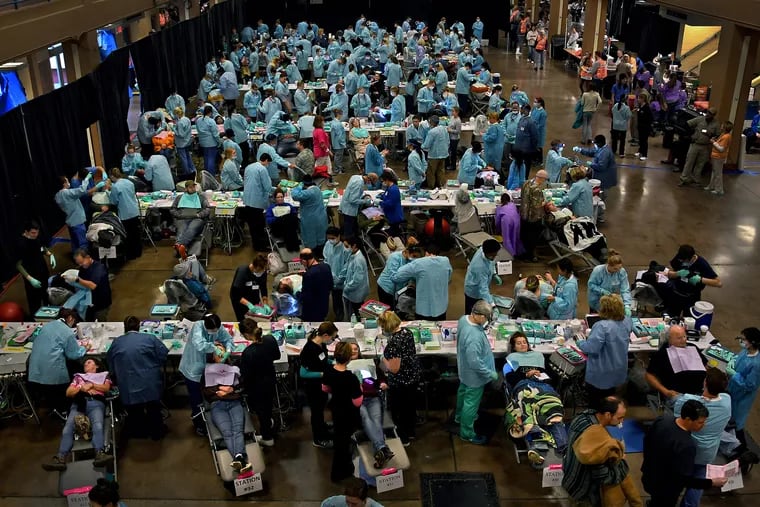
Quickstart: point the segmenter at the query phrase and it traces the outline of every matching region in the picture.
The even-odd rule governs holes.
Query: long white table
[[[88,355],[106,355],[113,339],[125,333],[122,322],[107,322],[105,323],[79,323],[76,332],[81,344],[87,347]],[[181,356],[184,350],[186,337],[193,322],[186,321],[143,321],[157,323],[156,336],[168,347],[170,356]],[[356,339],[365,355],[379,355],[387,344],[386,339],[376,330],[357,338],[350,322],[335,322],[340,339]],[[456,341],[444,341],[440,329],[456,329],[456,321],[446,321],[433,328],[431,345],[418,344],[417,353],[423,356],[456,356]],[[0,341],[0,354],[13,353],[28,353],[34,344],[30,343],[25,346],[8,346],[7,342],[15,333],[43,325],[43,323],[32,322],[30,323],[3,323],[3,337]],[[532,348],[546,355],[551,354],[560,347],[574,344],[573,340],[560,342],[556,337],[535,343]],[[230,322],[222,324],[230,333],[235,344],[235,353],[239,353],[250,343],[240,334],[237,323]],[[492,351],[499,357],[508,354],[508,340],[496,339],[496,324],[488,332]],[[304,338],[291,343],[286,342],[280,347],[283,355],[279,362],[287,362],[287,356],[297,356],[306,342]],[[651,346],[646,340],[641,343],[629,343],[629,353],[643,352],[652,353],[658,349]],[[317,328],[320,323],[309,323],[291,322],[283,319],[277,324],[281,326],[303,326],[307,335],[309,329]],[[701,350],[707,349],[716,338],[709,332],[694,343]],[[430,323],[423,323],[412,321],[401,325],[429,327]],[[264,321],[258,325],[266,332],[270,331],[272,324]],[[162,332],[167,324],[175,330],[170,337]],[[565,321],[540,321],[552,325],[568,323]],[[653,323],[659,319],[643,319]],[[327,348],[331,351],[334,349],[334,345]]]

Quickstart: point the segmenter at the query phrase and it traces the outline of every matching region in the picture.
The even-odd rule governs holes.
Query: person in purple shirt
[[[497,207],[495,215],[495,222],[496,226],[503,238],[503,244],[505,249],[514,257],[524,254],[524,249],[520,237],[520,218],[519,211],[514,203],[512,202],[508,193],[504,193],[501,197],[501,205]]]

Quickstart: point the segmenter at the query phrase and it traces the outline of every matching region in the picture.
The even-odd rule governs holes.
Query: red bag
[[[324,165],[320,166],[315,166],[313,176],[315,178],[330,178],[328,166]]]

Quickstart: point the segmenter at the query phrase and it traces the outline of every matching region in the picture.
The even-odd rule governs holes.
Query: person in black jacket
[[[239,324],[240,331],[244,338],[252,342],[242,353],[240,365],[243,386],[248,396],[249,409],[256,413],[259,421],[261,438],[258,443],[265,446],[273,446],[272,407],[276,381],[274,362],[280,359],[281,353],[277,343],[271,335],[263,336],[262,329],[258,327],[255,321],[251,319],[245,319]]]
[[[300,253],[300,260],[305,269],[302,279],[302,286],[300,294],[302,309],[301,320],[305,322],[321,322],[326,318],[329,307],[329,300],[333,287],[333,279],[330,266],[322,262],[318,262],[310,248],[303,248]]]
[[[683,405],[680,417],[658,417],[644,438],[642,473],[642,484],[651,497],[648,507],[675,507],[683,488],[706,489],[723,486],[727,482],[725,478],[704,479],[692,477],[692,473],[696,454],[696,446],[690,433],[701,431],[709,414],[708,409],[698,400],[688,400]]]
[[[648,140],[650,136],[653,119],[653,115],[649,105],[647,95],[643,94],[640,94],[637,99],[637,106],[635,110],[637,115],[637,124],[639,144],[639,150],[636,154],[641,161],[646,161],[648,154]]]
[[[268,264],[267,257],[262,254],[258,254],[253,260],[251,264],[240,266],[236,269],[230,289],[230,299],[237,321],[242,323],[246,313],[259,303],[264,304],[268,304],[267,270]]]

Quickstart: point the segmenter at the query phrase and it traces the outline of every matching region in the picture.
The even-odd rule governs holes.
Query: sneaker
[[[724,195],[724,192],[722,191],[712,190],[711,192],[713,195],[720,196]]]
[[[373,465],[375,469],[382,469],[385,465],[387,461],[386,457],[383,451],[379,450],[375,452],[374,457],[375,461]]]
[[[250,463],[244,463],[242,467],[240,468],[239,473],[242,474],[252,471],[252,464]]]
[[[707,186],[702,188],[704,189],[702,190],[707,191],[712,191],[713,189],[711,187]]]
[[[184,245],[177,243],[174,247],[177,252],[182,260],[186,260],[187,258],[187,253],[186,248]]]
[[[640,156],[639,159],[641,161],[646,161],[647,159],[647,157],[645,156]]]
[[[385,456],[386,460],[386,461],[390,461],[395,455],[388,446],[381,449],[381,450]]]
[[[207,282],[206,280],[206,285],[209,289],[210,288],[217,282],[217,279],[216,278],[212,276],[207,274],[206,276]]]
[[[241,471],[244,465],[245,465],[245,461],[242,456],[243,455],[239,454],[234,457],[234,458],[230,465],[234,470]]]
[[[477,445],[486,445],[487,443],[487,438],[481,435],[476,435],[470,439],[463,437],[460,434],[460,437],[463,441],[471,443]]]
[[[640,152],[636,152],[634,155],[635,157],[639,157],[641,156]]]
[[[405,448],[410,446],[411,444],[411,440],[402,440],[402,444]]]
[[[316,440],[312,442],[314,447],[325,449],[332,449],[333,447],[333,441],[331,440]]]
[[[263,439],[261,436],[257,437],[257,441],[260,445],[268,447],[273,447],[274,445],[274,439]]]
[[[328,181],[327,186],[331,188],[334,188],[340,185],[336,182],[329,182]]]
[[[98,451],[93,461],[93,465],[96,467],[102,467],[107,465],[111,463],[114,459],[113,455],[107,454],[103,450]]]
[[[56,455],[52,458],[50,462],[42,464],[42,468],[47,471],[63,471],[67,469],[66,461],[65,457]]]
[[[531,464],[538,465],[543,464],[545,459],[540,453],[534,450],[529,450],[527,455],[529,460]]]

